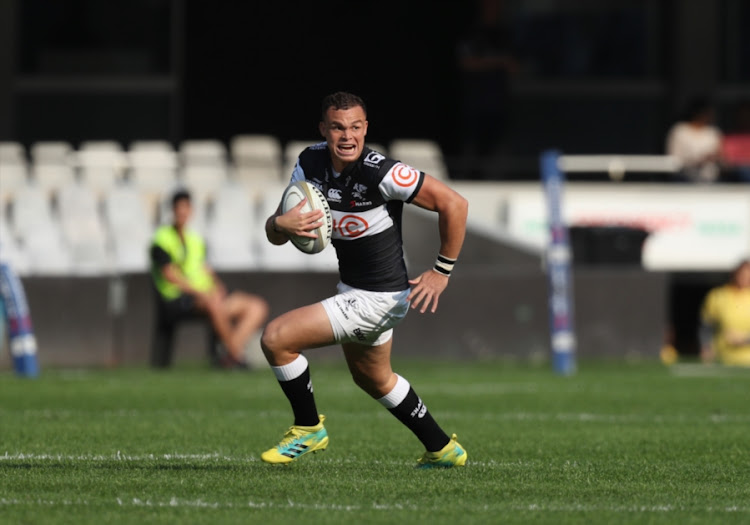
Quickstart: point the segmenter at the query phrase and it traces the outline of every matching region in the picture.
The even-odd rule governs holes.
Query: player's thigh
[[[334,344],[334,336],[328,316],[322,304],[316,303],[292,310],[270,321],[265,328],[263,336],[263,343],[270,351],[290,351],[294,352]]]
[[[341,344],[350,371],[356,384],[372,396],[377,398],[387,394],[395,385],[396,379],[391,368],[391,357],[392,339],[388,339],[385,343],[375,346],[365,345],[351,342]]]

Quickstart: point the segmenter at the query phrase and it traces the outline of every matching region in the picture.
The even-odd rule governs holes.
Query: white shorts
[[[392,336],[392,328],[401,322],[408,312],[409,306],[407,299],[410,289],[397,292],[375,292],[357,289],[340,282],[337,287],[338,294],[321,301],[327,313],[333,330],[336,343],[354,342],[369,346],[376,346],[387,342]]]

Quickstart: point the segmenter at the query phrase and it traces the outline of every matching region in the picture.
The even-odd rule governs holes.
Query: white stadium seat
[[[154,229],[153,214],[147,210],[148,203],[132,184],[121,184],[108,191],[104,198],[104,217],[112,249],[113,263],[116,270],[120,272],[141,272],[148,270],[148,245]]]
[[[423,139],[398,139],[391,142],[389,150],[389,156],[397,160],[401,161],[438,179],[445,180],[448,178],[448,173],[441,148],[435,141]]]
[[[101,274],[110,270],[109,259],[107,251],[107,235],[100,215],[97,197],[93,189],[80,183],[62,188],[58,195],[58,206],[60,218],[60,223],[63,235],[69,247],[74,271],[83,274]]]
[[[92,149],[83,149],[76,152],[75,157],[77,166],[80,171],[82,181],[88,186],[95,190],[99,195],[103,195],[106,191],[118,183],[122,178],[127,166],[127,158],[122,150]]]
[[[201,165],[226,166],[228,158],[227,149],[223,142],[216,140],[187,140],[180,143],[179,153],[181,162],[184,166],[191,165]]]
[[[236,183],[224,184],[216,195],[213,205],[213,212],[208,220],[206,241],[208,245],[209,258],[213,266],[220,270],[244,270],[253,269],[257,264],[257,245],[262,235],[265,240],[255,205],[244,186]]]
[[[68,142],[64,141],[39,141],[31,145],[31,159],[34,164],[67,164],[73,149],[72,145]]]
[[[199,194],[204,198],[213,198],[215,194],[229,179],[227,166],[211,165],[192,164],[194,165],[185,165],[180,172],[180,181],[185,186],[195,195]]]
[[[322,141],[322,137],[320,141],[313,141],[293,140],[286,143],[284,150],[284,158],[283,171],[281,176],[281,180],[286,183],[290,180],[292,172],[296,163],[299,154],[307,147]]]
[[[237,135],[231,141],[230,148],[232,160],[235,168],[234,173],[238,181],[249,186],[265,184],[269,181],[277,181],[282,179],[282,149],[280,141],[276,137],[269,135]]]
[[[17,142],[9,142],[0,142],[0,207],[2,207],[13,195],[16,190],[28,183],[28,163],[24,146]]]
[[[165,140],[135,140],[129,146],[129,151],[169,151],[167,152],[175,151],[171,143]]]

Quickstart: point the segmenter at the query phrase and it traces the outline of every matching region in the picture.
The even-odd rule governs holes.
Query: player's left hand
[[[412,286],[411,292],[407,299],[411,302],[411,309],[417,309],[421,303],[420,313],[424,313],[429,307],[431,313],[434,313],[438,307],[439,297],[448,285],[449,278],[436,272],[435,270],[429,269],[419,276],[408,281]]]

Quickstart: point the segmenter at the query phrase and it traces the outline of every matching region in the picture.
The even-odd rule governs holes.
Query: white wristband
[[[442,275],[449,277],[453,269],[457,259],[453,259],[439,254],[434,265],[433,270]]]

